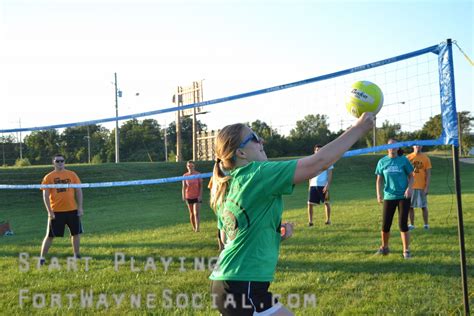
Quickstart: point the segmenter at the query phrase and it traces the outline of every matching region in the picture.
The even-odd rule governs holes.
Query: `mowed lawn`
[[[208,206],[208,193],[206,189],[201,214],[201,233],[192,232],[186,208],[181,199],[181,183],[156,185],[90,189],[84,189],[84,208],[82,246],[82,258],[75,269],[72,263],[68,266],[67,257],[72,255],[69,238],[56,238],[48,256],[47,265],[38,269],[36,264],[47,221],[40,190],[0,190],[0,220],[10,220],[14,236],[0,237],[0,314],[115,315],[218,315],[213,308],[208,275],[217,255],[215,216]],[[285,197],[284,219],[296,223],[295,236],[282,244],[276,275],[270,290],[280,296],[280,300],[298,315],[373,314],[431,314],[452,315],[463,311],[457,226],[457,210],[452,163],[449,157],[432,157],[433,177],[429,200],[431,230],[422,230],[421,210],[416,210],[416,228],[412,234],[412,260],[403,260],[396,215],[392,229],[391,254],[385,257],[374,256],[380,242],[381,207],[375,201],[375,165],[381,154],[341,159],[335,167],[331,196],[333,217],[331,226],[325,226],[322,207],[315,207],[315,227],[307,227],[306,202],[307,184],[296,185],[293,195]],[[164,178],[184,174],[185,163],[122,163],[95,165],[70,165],[69,169],[76,171],[84,183]],[[463,213],[468,265],[471,312],[474,304],[473,240],[474,236],[474,165],[461,163]],[[0,184],[37,184],[52,167],[0,168]],[[197,170],[210,173],[212,166],[210,162],[197,162]]]

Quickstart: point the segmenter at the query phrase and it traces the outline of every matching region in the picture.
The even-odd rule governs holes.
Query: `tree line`
[[[25,137],[21,145],[13,135],[0,136],[2,155],[2,166],[15,165],[38,165],[51,163],[51,157],[57,153],[62,153],[66,158],[68,163],[106,163],[115,161],[115,129],[111,130],[99,125],[92,125],[66,128],[61,132],[55,129],[38,131],[34,131]],[[285,157],[306,155],[312,152],[315,144],[319,143],[323,145],[333,140],[342,134],[344,130],[333,132],[329,130],[328,115],[311,114],[296,122],[295,126],[287,136],[279,134],[277,130],[265,122],[258,120],[247,123],[255,132],[263,138],[265,147],[268,157]],[[176,144],[176,126],[175,121],[163,128],[155,119],[148,119],[140,120],[134,119],[125,122],[119,129],[120,153],[120,160],[124,162],[157,161],[174,160]],[[400,141],[420,139],[437,139],[442,133],[441,115],[436,115],[428,120],[421,129],[413,132],[402,131],[399,123],[393,124],[388,121],[383,122],[381,127],[376,128],[376,145],[385,144],[389,138],[396,138]],[[461,146],[463,155],[467,155],[474,143],[473,138],[470,134],[473,118],[468,111],[459,112],[459,122],[462,141]],[[182,150],[183,160],[192,159],[192,119],[187,117],[182,119],[181,125],[182,131]],[[356,143],[353,148],[363,148],[373,146],[373,134],[370,132]],[[202,131],[207,131],[207,125],[197,120],[197,130]],[[165,157],[165,133],[167,142],[168,157]],[[446,150],[448,146],[436,146]]]

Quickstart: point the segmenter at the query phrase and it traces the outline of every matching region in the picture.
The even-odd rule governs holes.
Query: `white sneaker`
[[[424,227],[425,230],[428,230],[429,229],[429,225],[427,224],[425,224]]]
[[[410,231],[415,229],[415,226],[410,224],[409,226],[408,224],[408,228]]]
[[[403,252],[403,257],[404,259],[408,259],[412,258],[411,254],[409,250]]]

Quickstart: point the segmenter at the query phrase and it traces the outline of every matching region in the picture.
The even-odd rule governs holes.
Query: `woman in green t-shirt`
[[[225,233],[226,241],[225,247],[211,276],[213,301],[223,315],[253,315],[258,312],[267,315],[293,315],[290,311],[275,301],[268,290],[274,275],[278,258],[280,242],[292,235],[292,225],[288,224],[281,225],[283,206],[282,195],[292,193],[294,184],[306,181],[333,164],[361,137],[372,128],[374,119],[373,113],[366,113],[359,118],[356,124],[335,140],[322,148],[315,154],[298,160],[269,162],[263,147],[263,142],[250,128],[243,124],[235,124],[224,127],[218,134],[215,151],[217,157],[213,172],[211,193],[211,206],[217,214],[220,225]]]

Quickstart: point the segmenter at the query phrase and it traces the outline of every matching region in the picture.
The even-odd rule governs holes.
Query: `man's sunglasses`
[[[247,136],[241,143],[238,148],[242,148],[246,146],[250,141],[252,141],[256,143],[261,143],[261,140],[255,132],[253,132]]]
[[[65,160],[55,160],[55,163],[64,163]]]

